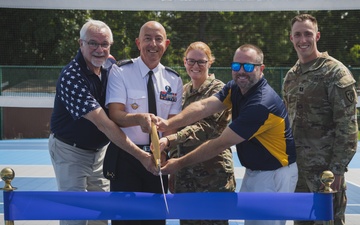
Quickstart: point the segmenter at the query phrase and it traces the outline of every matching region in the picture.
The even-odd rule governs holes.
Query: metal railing
[[[0,66],[0,95],[7,96],[5,95],[22,96],[33,96],[35,97],[45,95],[53,95],[55,92],[55,87],[56,81],[63,66]],[[264,72],[265,76],[269,83],[280,96],[281,94],[281,89],[283,80],[290,67],[266,67]],[[225,83],[232,79],[230,67],[211,67],[210,72],[215,74],[216,78],[220,79]],[[179,72],[185,84],[190,80],[184,67],[171,67]],[[360,68],[354,68],[350,67],[349,69],[351,70],[357,83],[360,79]]]
[[[56,82],[63,66],[0,66],[0,139],[3,138],[4,129],[3,112],[4,108],[9,107],[34,108],[53,108],[53,99],[55,95]],[[266,67],[264,73],[267,80],[276,92],[281,96],[281,90],[284,78],[290,67]],[[230,67],[211,67],[210,72],[215,74],[216,77],[226,83],[232,79]],[[178,71],[185,85],[190,79],[184,67],[171,67]],[[357,83],[357,89],[360,89],[359,83],[360,77],[360,68],[349,68],[352,72]],[[360,119],[360,114],[358,110],[358,119]]]

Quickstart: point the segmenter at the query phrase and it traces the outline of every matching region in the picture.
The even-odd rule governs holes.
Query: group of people
[[[109,57],[113,38],[111,29],[102,21],[90,20],[85,23],[80,31],[79,50],[76,56],[61,72],[57,85],[49,141],[49,149],[55,173],[59,191],[120,191],[162,193],[159,171],[154,162],[150,137],[151,123],[155,123],[159,132],[162,164],[161,170],[164,188],[172,193],[197,192],[234,192],[236,185],[231,147],[235,145],[239,160],[246,170],[240,188],[240,192],[319,192],[323,187],[319,178],[322,171],[331,170],[336,177],[331,189],[337,191],[334,195],[334,225],[345,225],[346,187],[344,173],[357,148],[356,89],[352,74],[342,63],[316,48],[320,35],[316,19],[307,13],[292,18],[290,39],[298,56],[298,62],[288,71],[283,84],[283,100],[269,85],[264,74],[264,55],[261,49],[251,44],[245,44],[236,49],[231,64],[232,80],[225,84],[208,71],[215,59],[208,45],[203,42],[192,42],[184,52],[183,63],[191,80],[184,85],[178,73],[160,62],[163,55],[170,43],[164,27],[156,21],[148,21],[141,28],[135,42],[140,53],[140,57],[117,61],[107,68],[103,66]],[[116,220],[111,224],[150,225],[166,224],[166,220]],[[227,220],[180,220],[181,225],[201,224],[216,225],[229,224]],[[245,225],[284,225],[286,221],[246,220]],[[107,224],[107,221],[61,221],[60,224]],[[293,221],[297,225],[316,225],[318,221]]]

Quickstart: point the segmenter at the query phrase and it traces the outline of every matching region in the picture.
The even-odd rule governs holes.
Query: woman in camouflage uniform
[[[229,147],[215,157],[207,161],[188,167],[183,168],[175,174],[170,175],[169,184],[169,188],[172,193],[197,192],[234,192],[236,186],[231,149]],[[191,103],[208,97],[220,91],[224,85],[223,82],[215,78],[214,74],[209,74],[209,69],[215,59],[211,52],[210,48],[204,42],[193,42],[186,50],[184,56],[184,64],[187,72],[191,79],[190,82],[184,85],[182,100],[183,109]],[[210,139],[216,138],[221,134],[229,122],[231,114],[229,109],[203,119],[181,129],[176,133],[163,138],[159,141],[166,145],[170,151],[170,157],[180,157],[190,152],[203,143]],[[180,225],[191,225],[195,224],[202,225],[227,225],[229,221],[225,220],[217,221],[213,220],[201,221],[180,220]]]

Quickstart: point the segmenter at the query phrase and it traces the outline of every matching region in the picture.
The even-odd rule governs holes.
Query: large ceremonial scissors
[[[160,148],[159,139],[156,126],[152,121],[151,126],[151,134],[152,150],[155,161],[155,163],[158,169],[161,183],[162,190],[164,198],[165,205],[166,207],[167,213],[169,213],[169,210],[165,192],[164,188],[162,175],[161,168],[161,153]]]

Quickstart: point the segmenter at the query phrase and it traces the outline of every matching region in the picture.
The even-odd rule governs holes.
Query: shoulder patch
[[[120,67],[127,64],[133,63],[133,60],[131,59],[123,59],[125,60],[120,60],[115,63],[116,65]]]
[[[168,67],[165,66],[165,69],[169,71],[174,73],[175,74],[179,77],[180,77],[180,76],[177,71],[173,70],[172,68]]]
[[[352,75],[348,74],[344,74],[341,78],[336,81],[335,80],[335,85],[339,87],[340,88],[345,88],[356,83],[356,82]]]

